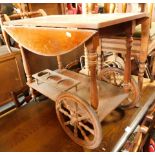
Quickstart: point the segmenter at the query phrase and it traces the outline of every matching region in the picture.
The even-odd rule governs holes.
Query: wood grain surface
[[[32,151],[38,152],[45,151],[43,152],[50,151],[82,151],[82,148],[77,145],[72,141],[69,138],[64,132],[59,124],[59,123],[56,116],[54,102],[53,104],[50,100],[46,100],[40,103],[30,103],[29,105],[22,107],[19,109],[0,119],[0,151],[13,152],[19,151],[23,152]]]
[[[69,27],[84,28],[97,29],[117,24],[142,18],[148,16],[146,13],[117,13],[115,14],[107,14],[81,15],[53,15],[42,17],[33,18],[29,19],[25,19],[16,21],[5,22],[4,24],[7,25],[11,25],[18,26],[16,25],[29,26],[41,26],[60,27]]]

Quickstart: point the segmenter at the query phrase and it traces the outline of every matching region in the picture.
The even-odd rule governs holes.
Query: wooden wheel
[[[102,80],[106,81],[106,82],[119,87],[123,87],[124,81],[124,74],[123,70],[116,68],[109,67],[102,69],[102,70],[99,74],[99,79]],[[121,104],[121,107],[124,108],[131,108],[137,106],[138,106],[138,105],[140,98],[140,92],[137,84],[135,80],[131,77],[131,81],[129,85],[129,94],[128,98],[124,100]]]
[[[97,148],[100,144],[102,139],[102,134],[101,125],[98,118],[96,113],[93,109],[89,104],[78,97],[70,93],[66,92],[64,92],[57,98],[56,103],[56,110],[57,116],[62,127],[66,133],[73,141],[81,146],[86,148],[91,149]]]

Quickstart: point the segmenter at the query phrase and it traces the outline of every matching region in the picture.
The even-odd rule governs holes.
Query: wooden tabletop
[[[13,21],[6,22],[3,24],[11,26],[12,25],[16,26],[20,25],[25,26],[31,26],[58,27],[67,27],[80,28],[97,29],[113,25],[125,22],[130,21],[137,19],[138,19],[149,16],[145,13],[117,13],[113,14],[100,14],[82,15],[53,15],[41,17],[33,18],[29,19],[25,19]]]

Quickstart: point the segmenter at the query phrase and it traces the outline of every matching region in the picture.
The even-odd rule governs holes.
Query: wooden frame
[[[1,66],[11,68],[7,70],[10,70],[8,73],[6,70],[6,74],[8,85],[9,86],[2,90],[1,91],[1,95],[2,93],[1,100],[1,105],[5,104],[13,100],[15,103],[17,107],[19,107],[19,103],[17,100],[17,93],[19,96],[18,92],[22,92],[22,90],[26,90],[24,88],[26,80],[25,77],[24,71],[22,67],[21,57],[20,50],[18,49],[16,49],[10,46],[9,37],[6,32],[2,30],[3,37],[6,44],[6,46],[4,46],[0,49],[3,51],[6,50],[5,53],[8,49],[9,53],[7,54],[3,54],[5,55],[1,56],[0,61]],[[18,14],[14,14],[10,16],[9,16],[5,14],[1,16],[1,25],[3,25],[3,22],[6,21],[10,21],[12,20],[26,18],[38,16],[43,16],[47,15],[44,10],[40,9],[39,10],[32,12],[25,12]],[[11,74],[9,73],[13,73],[12,77],[17,77],[13,80],[8,80],[8,78],[11,78]],[[2,72],[4,71],[3,68],[1,68]],[[2,79],[5,76],[1,76]],[[4,87],[2,83],[2,88]],[[19,81],[17,84],[17,80]],[[13,71],[11,71],[12,68]],[[6,91],[4,90],[7,89]],[[11,65],[12,63],[12,67]],[[8,93],[9,92],[11,93]],[[3,94],[4,93],[6,94]]]
[[[149,26],[148,28],[149,22],[149,18],[142,14],[128,16],[128,14],[124,14],[125,17],[119,20],[113,21],[114,22],[111,21],[104,25],[105,24],[100,23],[98,24],[94,23],[94,25],[92,24],[77,24],[76,26],[80,28],[87,28],[85,27],[93,28],[93,27],[100,30],[99,35],[100,33],[100,36],[102,36],[101,34],[107,35],[107,34],[111,33],[115,34],[113,33],[119,32],[120,26],[122,29],[122,26],[125,30],[127,34],[127,49],[128,53],[126,56],[127,60],[129,60],[129,61],[126,61],[126,68],[130,68],[131,62],[130,63],[130,58],[131,54],[129,54],[131,51],[131,47],[132,39],[131,37],[133,33],[135,25],[138,23],[142,23],[142,48],[141,46],[142,50],[140,57],[140,64],[139,83],[139,88],[142,89],[143,78],[144,72],[144,66],[145,64],[148,46],[147,41],[148,43],[148,32]],[[91,91],[93,91],[93,95],[92,102],[93,107],[97,107],[97,105],[96,101],[98,100],[96,94],[96,98],[94,93],[95,91],[97,92],[96,84],[92,84],[96,82],[95,81],[94,66],[91,66],[91,75],[93,83],[91,84],[94,89]],[[128,85],[128,83],[130,80],[130,73],[131,75],[130,69],[125,69],[125,85]],[[92,48],[88,51],[96,50],[99,43],[99,39],[95,39],[92,39],[97,41],[91,43],[93,44],[88,46]],[[31,82],[30,73],[29,69],[25,69],[25,70],[27,74],[28,82]],[[24,65],[25,67],[29,65],[26,62],[26,60],[24,52],[22,52],[22,56],[24,61],[25,61]],[[65,19],[63,20],[68,19],[72,20],[72,16],[64,16],[62,19],[62,15],[61,17],[61,21],[63,18]],[[5,29],[8,33],[12,33],[14,30],[9,29],[9,26],[8,29],[5,25]],[[57,23],[50,23],[49,27],[50,26],[54,26],[56,25],[61,27],[61,24]],[[68,26],[70,25],[72,26],[76,24],[72,23],[66,24],[64,22],[64,26]],[[12,25],[18,25],[18,23],[11,22]],[[25,21],[27,25],[29,23],[31,26],[29,20],[27,24],[27,20],[23,20]],[[13,37],[17,34],[14,33],[12,37]],[[93,62],[95,59],[95,57],[93,57]],[[130,22],[126,22],[124,21],[132,21]],[[17,40],[17,42],[20,42],[20,40]],[[123,23],[121,24],[121,22],[125,22],[125,23]],[[132,26],[127,26],[130,24]],[[116,26],[113,26],[114,23]],[[107,29],[106,26],[109,26]],[[49,19],[51,18],[49,15]],[[21,24],[22,24],[22,20],[21,23],[19,22]],[[45,17],[44,21],[46,19]],[[39,27],[38,23],[36,26],[38,25]],[[99,36],[98,34],[98,38],[99,38]],[[22,39],[22,38],[23,37],[19,38]],[[119,23],[120,23],[120,25],[118,24]],[[11,30],[10,32],[8,31]]]
[[[146,35],[145,39],[143,36],[141,39],[133,38],[133,44],[132,53],[131,51],[132,56],[136,57],[137,60],[138,58],[139,64],[138,81],[139,89],[142,90],[142,83],[145,70],[145,64],[147,59],[148,53],[149,55],[152,51],[152,47],[153,41],[152,43],[149,39],[149,33],[148,28],[151,27],[152,16],[153,4],[149,4],[151,5],[149,7],[148,4],[142,3],[143,4],[139,4],[141,9],[141,12],[148,12],[150,16],[150,19],[147,20],[142,23],[142,31],[141,29],[142,36]],[[102,44],[102,48],[103,52],[107,51],[111,51],[115,53],[120,53],[124,55],[126,50],[125,47],[125,35],[124,37],[118,36],[110,36],[112,37],[107,36],[103,38]],[[122,3],[123,6],[122,7],[123,10],[121,11],[125,13],[127,9],[127,5],[126,3]],[[153,75],[153,71],[152,69],[152,73]],[[147,31],[144,30],[147,29]],[[151,46],[151,47],[149,46],[150,44]],[[110,47],[109,45],[110,42]]]
[[[56,102],[56,111],[60,123],[68,135],[80,145],[84,145],[88,148],[97,148],[101,141],[101,128],[99,123],[112,111],[121,104],[121,103],[128,95],[131,78],[131,59],[132,37],[136,24],[141,23],[142,25],[142,51],[146,54],[148,48],[146,43],[148,38],[148,25],[149,19],[147,15],[143,13],[138,14],[128,14],[114,15],[110,14],[106,15],[88,16],[77,15],[77,16],[66,15],[41,17],[34,21],[31,19],[22,20],[15,22],[12,21],[4,23],[3,28],[6,32],[18,42],[20,46],[24,67],[27,79],[27,83],[31,89],[31,93],[34,99],[35,95],[33,89],[35,89]],[[103,35],[107,35],[111,32],[116,35],[122,27],[125,31],[126,35],[126,49],[127,47],[126,55],[124,79],[125,93],[122,88],[114,88],[114,86],[109,86],[112,88],[109,88],[102,83],[102,81],[97,81],[96,74],[97,54],[97,50],[101,49],[100,46],[100,39]],[[59,76],[65,75],[69,77],[78,79],[81,85],[74,89],[68,88],[69,92],[65,92],[64,91],[46,83],[40,84],[37,79],[33,79],[30,66],[27,58],[27,54],[24,48],[31,50],[34,53],[45,56],[58,56],[58,70]],[[88,51],[88,62],[90,73],[90,78],[82,76],[73,72],[62,70],[61,63],[61,55],[71,51],[84,43]],[[78,107],[78,103],[81,112],[86,110],[89,115],[88,117],[93,121],[93,130],[83,124],[82,126],[94,136],[94,140],[90,140],[81,128],[76,124],[79,120],[74,115],[70,102],[66,102],[65,99],[72,100]],[[113,96],[109,104],[103,100],[106,98],[103,94],[107,92],[102,90],[107,88],[111,90],[114,95],[108,94],[107,97]],[[84,139],[82,140],[72,135],[77,133],[77,127],[78,127]],[[37,74],[37,76],[43,76],[45,81],[50,77],[46,77],[49,73],[44,71]],[[73,133],[66,127],[64,127],[65,123],[70,124],[75,127]],[[70,118],[70,122],[63,122],[62,116],[61,113]],[[143,75],[141,75],[139,87],[142,87]],[[62,104],[71,112],[69,113],[64,111]],[[141,59],[145,59],[145,55],[144,53]],[[79,29],[71,29],[73,26]],[[79,16],[81,19],[81,23],[79,23]],[[107,19],[108,16],[111,20]],[[86,30],[91,29],[93,30]]]
[[[1,105],[3,105],[11,101],[12,101],[11,91],[18,90],[24,86],[26,80],[25,79],[24,70],[23,72],[21,56],[19,51],[15,51],[10,54],[8,53],[3,55],[0,59],[0,63],[1,73],[6,75],[1,75],[1,88],[2,88],[0,92],[1,96],[1,100],[0,101]],[[9,79],[12,78],[16,78],[12,80]],[[4,82],[5,81],[7,82]]]

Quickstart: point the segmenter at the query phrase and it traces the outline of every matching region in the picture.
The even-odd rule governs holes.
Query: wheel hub
[[[71,125],[73,125],[77,124],[78,120],[76,116],[72,115],[70,122]]]

